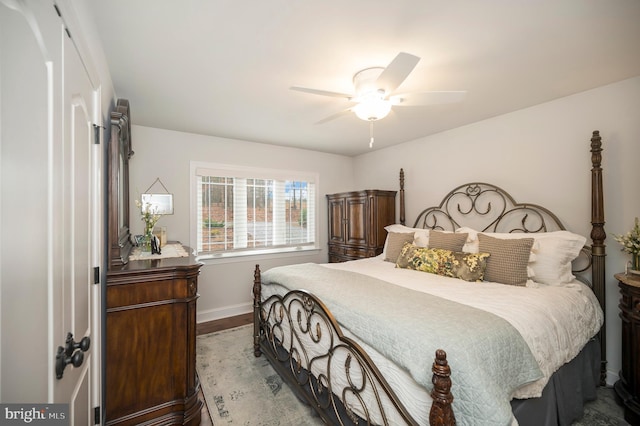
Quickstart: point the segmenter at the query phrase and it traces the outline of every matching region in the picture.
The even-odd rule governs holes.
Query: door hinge
[[[104,127],[96,124],[93,124],[94,132],[94,144],[100,144],[100,132],[99,134],[100,129],[104,129]]]
[[[58,6],[54,3],[54,5],[53,6],[58,16],[62,19],[64,25],[64,19]],[[65,23],[64,31],[65,29],[65,32],[70,39],[72,39],[70,32],[68,28]]]
[[[98,267],[94,267],[94,284],[99,284],[100,280],[100,268]]]
[[[101,423],[100,407],[98,406],[99,407],[94,407],[94,424],[96,424],[96,425]]]

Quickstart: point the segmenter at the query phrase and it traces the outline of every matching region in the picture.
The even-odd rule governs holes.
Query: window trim
[[[251,256],[266,256],[299,253],[311,254],[309,252],[320,250],[319,237],[319,176],[317,172],[261,168],[191,160],[190,165],[190,200],[189,227],[190,245],[196,253],[197,259],[202,260],[239,259]],[[314,199],[315,209],[314,218],[315,242],[297,246],[289,246],[248,249],[208,254],[197,254],[197,217],[198,211],[197,204],[198,196],[197,179],[199,170],[215,177],[218,172],[218,176],[241,177],[255,179],[304,180],[315,184],[315,195]]]

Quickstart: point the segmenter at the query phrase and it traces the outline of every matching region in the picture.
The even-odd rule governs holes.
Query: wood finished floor
[[[253,313],[250,313],[242,315],[204,323],[200,323],[196,325],[196,334],[199,335],[206,334],[231,328],[252,323],[253,317]],[[204,403],[201,413],[201,426],[213,426],[213,423],[201,389],[199,395],[200,398]]]

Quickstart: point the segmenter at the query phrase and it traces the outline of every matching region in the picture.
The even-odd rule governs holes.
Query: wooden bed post
[[[405,219],[405,201],[404,178],[404,172],[403,168],[401,168],[399,177],[400,187],[399,195],[400,195],[399,201],[400,207],[399,209],[400,213],[399,220],[400,224],[405,225],[406,220]]]
[[[455,417],[452,408],[453,397],[450,391],[452,383],[450,377],[450,368],[446,359],[446,354],[444,350],[438,348],[432,368],[433,375],[432,382],[434,386],[431,392],[432,404],[429,417],[429,426],[450,426],[456,424]]]
[[[260,324],[261,294],[261,274],[260,269],[257,263],[254,272],[253,295],[253,312],[254,334],[253,338],[254,350],[254,357],[261,357],[260,342]]]
[[[590,235],[592,242],[592,288],[600,303],[603,312],[605,312],[606,290],[605,260],[606,254],[604,241],[606,238],[606,234],[604,230],[604,207],[602,173],[601,163],[602,159],[602,143],[599,131],[595,130],[591,138],[592,184],[592,219],[591,217],[592,229]],[[606,319],[599,333],[601,352],[601,366],[600,385],[606,385]]]

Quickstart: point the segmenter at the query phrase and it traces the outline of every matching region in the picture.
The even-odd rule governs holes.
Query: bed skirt
[[[587,343],[578,356],[555,372],[543,390],[542,397],[522,400],[517,399],[511,400],[512,410],[520,426],[561,426],[568,425],[582,417],[585,402],[596,399],[596,389],[599,383],[600,375],[600,363],[601,357],[599,341],[595,338]],[[451,390],[455,395],[455,389]]]
[[[541,397],[529,399],[515,399],[511,401],[512,410],[520,426],[561,426],[568,425],[582,417],[585,402],[596,400],[596,389],[599,384],[600,370],[600,343],[595,337],[588,342],[578,356],[554,373],[543,390]],[[280,362],[275,359],[267,352],[263,352],[274,368],[283,377],[287,377],[291,372],[288,361]],[[303,389],[286,380],[285,381],[300,400],[308,405],[313,406],[313,398]],[[319,415],[332,424],[338,424],[334,414],[330,409]],[[342,419],[349,419],[349,415],[345,415],[346,410],[340,405],[339,410]],[[362,424],[363,419],[353,418],[353,423],[347,421],[348,424]],[[278,351],[284,353],[284,349],[279,346]],[[306,375],[307,371],[302,370],[299,374]],[[311,375],[310,379],[315,383],[315,378]],[[452,390],[455,395],[455,386]]]

